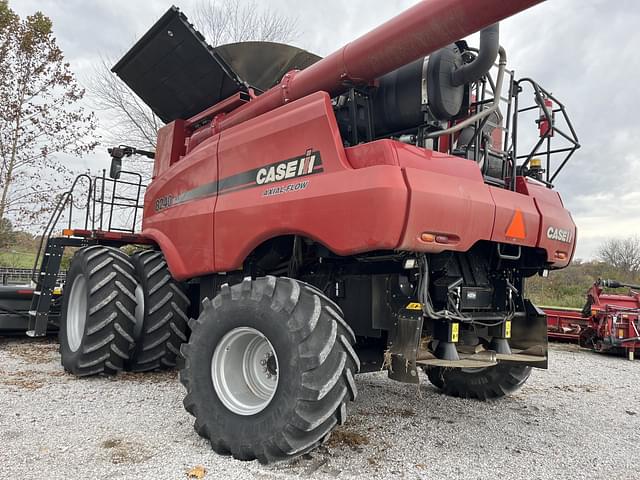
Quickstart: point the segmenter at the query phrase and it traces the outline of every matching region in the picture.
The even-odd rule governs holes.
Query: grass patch
[[[8,251],[4,251],[0,252],[0,267],[11,268],[23,268],[30,269],[33,267],[35,259],[35,253],[31,252],[27,252],[12,250]]]
[[[7,249],[3,250],[0,250],[0,268],[16,268],[33,269],[35,258],[35,250]],[[77,248],[73,247],[67,247],[65,249],[61,263],[61,270],[68,270],[70,265],[71,259]],[[42,257],[40,259],[41,262]]]
[[[640,283],[640,274],[622,271],[604,263],[598,262],[585,262],[575,261],[565,269],[550,272],[549,278],[543,278],[536,276],[526,280],[526,294],[536,305],[581,308],[585,305],[587,291],[598,278],[607,279],[614,279],[624,282],[636,284]],[[606,290],[612,293],[625,294],[630,289],[626,288]]]

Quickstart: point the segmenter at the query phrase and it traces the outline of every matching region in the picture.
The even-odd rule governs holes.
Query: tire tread
[[[190,330],[187,312],[190,305],[190,301],[184,290],[184,286],[173,279],[169,271],[167,263],[162,252],[154,250],[140,250],[131,256],[137,278],[145,291],[145,313],[142,328],[136,342],[136,346],[130,360],[125,365],[128,370],[138,372],[148,371],[174,367],[180,355],[179,345],[188,339]]]
[[[461,398],[477,399],[482,401],[493,400],[512,394],[524,384],[531,374],[531,367],[518,365],[499,364],[473,373],[451,368],[439,367],[428,367],[424,369],[431,383],[442,391],[445,395]],[[482,377],[482,381],[476,380]]]
[[[72,261],[72,268],[77,270],[86,277],[88,297],[86,322],[81,345],[75,353],[70,351],[66,337],[61,328],[60,339],[63,365],[66,370],[78,376],[88,376],[102,374],[113,374],[122,369],[127,356],[133,345],[132,333],[134,326],[132,312],[136,305],[127,293],[136,287],[130,274],[134,270],[126,254],[115,248],[101,245],[94,245],[77,250]],[[66,303],[63,307],[63,323],[69,307]],[[69,296],[65,296],[64,302],[69,301]],[[72,289],[72,283],[66,286]]]
[[[307,452],[323,443],[337,424],[343,423],[346,417],[346,404],[357,395],[352,372],[359,372],[360,362],[349,340],[355,336],[342,317],[339,308],[323,293],[316,288],[289,278],[268,276],[253,280],[246,278],[241,283],[231,287],[225,283],[216,299],[203,301],[203,312],[197,320],[191,322],[193,334],[189,342],[182,345],[181,350],[185,360],[180,373],[180,380],[187,392],[184,400],[185,409],[196,418],[194,426],[199,435],[209,439],[215,452],[225,454],[231,453],[236,459],[247,460],[258,459],[262,464],[289,458]],[[260,436],[242,439],[230,438],[216,425],[207,412],[210,404],[201,395],[201,391],[193,380],[197,366],[191,361],[200,346],[196,343],[206,317],[208,326],[212,324],[211,317],[226,304],[240,301],[256,303],[256,309],[263,305],[276,313],[285,312],[289,315],[288,328],[298,339],[296,355],[300,360],[297,364],[300,374],[300,395],[291,406],[291,413],[284,428],[271,430]],[[205,423],[205,417],[212,421],[211,426]]]

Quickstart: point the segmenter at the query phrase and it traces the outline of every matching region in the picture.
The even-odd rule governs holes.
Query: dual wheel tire
[[[360,363],[352,345],[356,341],[353,332],[345,322],[339,307],[318,290],[308,284],[287,278],[269,276],[252,280],[248,278],[234,286],[225,285],[213,300],[204,300],[201,316],[192,322],[193,336],[182,347],[185,362],[179,376],[187,391],[184,401],[185,408],[195,417],[195,430],[209,441],[218,454],[230,454],[241,460],[257,459],[264,464],[306,453],[326,441],[335,426],[345,422],[347,404],[358,396],[354,376],[359,371]]]
[[[195,418],[195,430],[209,441],[216,453],[233,455],[236,459],[270,463],[306,453],[326,441],[336,425],[345,423],[347,403],[356,399],[357,393],[354,376],[359,371],[360,362],[353,348],[354,333],[344,320],[340,308],[315,287],[293,279],[270,277],[247,279],[232,287],[225,285],[213,300],[205,300],[200,318],[187,324],[188,299],[182,286],[172,279],[161,252],[140,251],[131,257],[117,249],[93,245],[76,253],[67,277],[68,294],[64,296],[60,337],[62,360],[65,369],[79,376],[114,373],[123,369],[142,371],[174,366],[180,355],[185,356],[180,378],[186,388],[185,407]],[[448,395],[486,400],[501,397],[518,389],[530,375],[530,367],[501,365],[485,369],[464,370],[433,367],[425,369],[430,381]],[[194,332],[187,344],[189,328]]]
[[[189,301],[182,286],[172,279],[161,252],[147,250],[139,252],[130,257],[118,249],[97,245],[81,249],[75,254],[67,276],[59,336],[62,364],[66,370],[78,376],[113,374],[121,370],[144,371],[175,366],[179,351],[180,344],[188,339],[187,312]]]
[[[184,286],[172,278],[162,252],[151,250],[143,250],[132,254],[131,259],[136,271],[136,276],[139,280],[136,296],[138,300],[135,316],[138,329],[135,336],[136,340],[131,359],[126,366],[128,370],[139,372],[175,367],[180,355],[180,345],[188,340],[189,333],[188,320],[188,309],[191,304]]]

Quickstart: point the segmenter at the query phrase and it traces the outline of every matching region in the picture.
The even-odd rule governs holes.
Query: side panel
[[[239,268],[247,254],[266,239],[285,234],[300,234],[316,240],[342,256],[373,250],[392,249],[397,246],[405,221],[407,193],[401,170],[392,166],[379,166],[364,170],[354,170],[348,165],[328,94],[319,92],[222,132],[219,150],[219,196],[215,217],[215,262],[217,271],[227,271]]]
[[[488,187],[496,206],[496,212],[493,231],[491,238],[495,242],[515,244],[525,246],[535,247],[538,242],[540,226],[540,215],[537,209],[533,198],[528,196],[499,188],[493,187]]]
[[[391,140],[381,140],[346,149],[348,162],[355,168],[365,171],[375,165],[397,166],[404,169],[410,197],[407,225],[399,249],[425,251],[437,253],[445,250],[466,251],[477,241],[483,240],[541,248],[547,251],[548,261],[554,267],[561,268],[569,263],[575,248],[575,225],[556,192],[518,177],[516,192],[486,185],[476,163],[465,159],[415,147]],[[430,243],[426,244],[418,239],[423,232],[450,237],[447,244]]]
[[[182,120],[176,120],[159,129],[157,139],[157,143],[153,174],[154,179],[160,175],[172,165],[177,162],[184,153],[185,147],[185,122]]]
[[[354,168],[358,169],[378,165],[393,165],[405,168],[421,169],[436,173],[453,176],[483,184],[483,180],[478,167],[475,162],[428,149],[421,148],[396,141],[385,139],[359,145],[345,149],[349,163]]]
[[[172,165],[155,179],[147,189],[145,197],[143,235],[151,238],[159,244],[165,254],[171,273],[176,279],[181,280],[209,273],[215,271],[214,254],[214,212],[217,196],[217,159],[218,137],[212,137],[205,142],[195,151]]]
[[[476,162],[388,140],[353,147],[344,151],[328,94],[318,92],[246,122],[206,140],[155,178],[147,190],[142,234],[158,243],[166,254],[172,274],[178,279],[238,269],[248,254],[261,243],[277,236],[294,234],[308,237],[344,256],[379,250],[433,251],[468,251],[477,241],[485,240],[545,248],[552,267],[563,267],[570,261],[575,243],[575,226],[556,192],[518,178],[517,193],[486,186]],[[434,235],[436,242],[425,243],[420,238],[422,232]],[[510,229],[517,213],[521,216],[519,229]]]
[[[564,207],[558,193],[543,186],[535,184],[519,177],[517,185],[518,191],[525,193],[534,199],[536,207],[541,215],[541,224],[538,242],[538,246],[547,251],[547,259],[555,268],[562,268],[569,264],[575,251],[577,229],[570,214]]]
[[[469,249],[479,240],[490,240],[492,233],[495,211],[494,202],[485,184],[481,181],[475,181],[456,176],[411,168],[405,170],[411,198],[406,229],[402,242],[398,249],[404,250],[438,252],[446,250],[465,251]],[[424,232],[436,235],[446,235],[449,239],[448,244],[424,243],[418,238]],[[464,168],[466,164],[475,165],[466,160],[460,160],[460,167]],[[452,163],[457,161],[452,158]]]
[[[466,251],[479,240],[491,240],[495,214],[494,200],[483,180],[478,167],[475,162],[390,140],[381,140],[347,149],[347,157],[352,166],[365,172],[374,165],[393,165],[403,168],[409,192],[410,200],[405,231],[398,250],[440,252],[445,250]],[[436,235],[446,235],[450,240],[446,243],[424,243],[419,238],[422,233],[430,233]]]

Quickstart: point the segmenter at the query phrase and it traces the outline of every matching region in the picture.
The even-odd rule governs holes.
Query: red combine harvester
[[[419,383],[418,369],[424,369],[430,381],[448,395],[484,399],[501,397],[521,387],[534,367],[547,368],[547,317],[525,297],[525,278],[568,265],[575,250],[576,227],[551,184],[579,145],[562,103],[530,78],[517,80],[507,67],[497,22],[536,4],[538,0],[426,0],[323,59],[292,46],[262,42],[247,42],[211,48],[175,7],[169,10],[112,69],[167,123],[159,132],[155,153],[122,146],[111,149],[111,178],[80,178],[73,187],[89,183],[86,203],[81,230],[69,223],[64,237],[51,236],[66,205],[73,206],[74,187],[61,202],[48,227],[30,315],[29,336],[45,335],[62,250],[78,246],[64,288],[59,334],[63,366],[75,375],[112,374],[123,369],[142,371],[180,364],[186,409],[196,417],[195,428],[217,452],[269,462],[302,454],[325,442],[335,426],[345,421],[347,404],[357,396],[354,374],[386,368],[392,380]],[[142,179],[122,170],[122,159],[140,153],[154,158],[153,177],[140,206]],[[531,151],[518,151],[520,125],[526,112],[537,114],[538,139]],[[115,228],[113,213],[128,206],[134,212],[128,227]],[[474,49],[461,39],[480,30],[480,47]],[[147,246],[131,256],[117,248],[129,244]],[[136,213],[143,208],[141,232],[136,230]],[[551,157],[564,156],[552,172]],[[525,90],[534,104],[521,104]],[[535,159],[546,155],[546,169]]]
[[[548,307],[543,308],[547,315],[548,327],[548,336],[553,339],[578,341],[580,346],[592,349],[597,352],[624,352],[630,360],[634,359],[635,351],[640,349],[640,286],[623,283],[613,280],[597,280],[587,293],[587,301],[583,310]],[[631,289],[627,295],[603,293],[603,288],[625,288]]]

